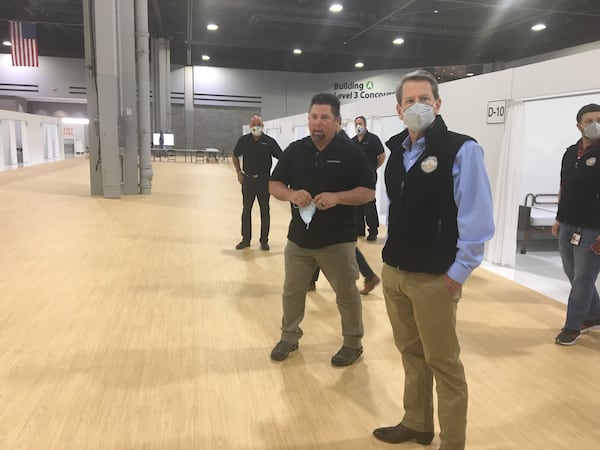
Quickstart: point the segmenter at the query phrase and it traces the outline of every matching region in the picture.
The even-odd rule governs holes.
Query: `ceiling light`
[[[540,31],[545,29],[546,27],[546,25],[542,23],[538,23],[531,27],[531,30],[536,31]]]
[[[88,125],[90,121],[86,118],[62,118],[61,121],[64,124],[79,124]]]
[[[439,12],[439,10],[434,10],[434,12],[433,10],[434,14],[438,14]]]
[[[201,57],[201,58],[203,61],[207,61],[210,60],[210,56],[205,54],[204,53]]]
[[[343,9],[343,5],[342,5],[339,3],[334,3],[330,6],[329,11],[334,12],[341,12]]]
[[[293,54],[298,55],[302,54],[302,50],[300,48],[296,48],[293,50]]]
[[[218,25],[213,23],[209,23],[206,28],[210,31],[215,31],[219,29]]]
[[[11,46],[11,42],[9,41],[5,41],[7,40],[3,41],[3,45],[6,46]]]
[[[402,45],[404,43],[404,39],[402,38],[397,38],[393,40],[393,44],[396,45]]]
[[[364,63],[360,61],[359,61],[357,62],[356,62],[354,66],[356,67],[354,68],[362,68],[364,67]]]

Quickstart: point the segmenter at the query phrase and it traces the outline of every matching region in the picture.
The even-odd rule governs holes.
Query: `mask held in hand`
[[[304,207],[298,207],[299,212],[300,216],[306,225],[306,229],[308,229],[311,221],[313,217],[316,212],[316,206],[314,202],[311,202],[310,204]]]

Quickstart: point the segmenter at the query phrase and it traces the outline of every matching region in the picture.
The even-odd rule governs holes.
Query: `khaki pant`
[[[468,395],[464,369],[459,357],[460,348],[456,332],[456,311],[460,293],[453,299],[443,283],[441,275],[410,272],[400,270],[384,264],[382,272],[382,282],[387,311],[392,327],[396,346],[401,351],[405,374],[404,405],[405,414],[401,423],[409,428],[423,432],[434,432],[433,409],[433,378],[435,377],[438,402],[438,413],[441,430],[441,447],[445,450],[463,450],[465,446],[466,423]]]
[[[283,311],[281,340],[290,343],[296,343],[302,335],[302,331],[299,325],[304,317],[306,293],[313,274],[317,267],[320,267],[336,294],[336,301],[341,317],[342,325],[343,345],[353,348],[360,348],[363,334],[362,311],[362,305],[359,291],[356,284],[359,274],[356,258],[356,243],[352,242],[332,245],[317,249],[305,249],[288,240],[285,250],[285,274],[284,289],[282,297]]]

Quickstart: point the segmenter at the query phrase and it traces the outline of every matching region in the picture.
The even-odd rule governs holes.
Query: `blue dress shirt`
[[[448,276],[459,283],[463,283],[477,266],[483,261],[484,243],[494,236],[493,208],[491,190],[483,158],[483,149],[477,142],[469,140],[462,145],[457,154],[453,166],[454,197],[458,210],[457,219],[458,229],[457,252],[455,260],[447,272]],[[401,143],[405,150],[403,154],[403,162],[407,172],[413,166],[425,149],[425,138],[421,137],[413,144],[409,136]]]

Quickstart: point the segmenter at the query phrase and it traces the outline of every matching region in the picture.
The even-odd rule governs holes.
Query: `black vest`
[[[558,221],[567,224],[595,229],[600,228],[600,145],[596,145],[579,159],[577,157],[578,145],[576,144],[567,149],[563,157],[561,171],[561,190],[557,216]]]
[[[407,130],[391,138],[386,144],[391,151],[385,172],[385,180],[387,192],[390,201],[388,220],[388,237],[383,250],[383,261],[387,264],[405,271],[444,274],[454,262],[457,250],[456,245],[458,236],[457,217],[457,207],[454,199],[452,170],[457,152],[466,140],[473,140],[471,137],[448,131],[441,116],[437,116],[434,125],[425,132],[425,149],[423,153],[407,173],[404,166],[402,143],[408,135]]]

